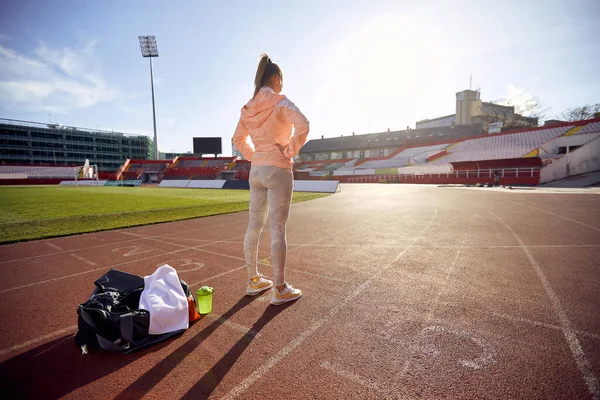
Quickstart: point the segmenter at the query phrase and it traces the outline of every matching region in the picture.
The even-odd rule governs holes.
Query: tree
[[[548,108],[542,104],[536,96],[526,100],[521,104],[515,106],[510,101],[502,100],[496,100],[489,103],[482,103],[482,114],[476,117],[484,124],[485,131],[487,131],[490,124],[495,123],[502,123],[502,131],[506,130],[537,126],[540,119],[544,119]]]
[[[538,97],[532,97],[519,106],[516,107],[516,113],[520,114],[526,117],[533,118],[540,120],[546,119],[548,108],[540,101]]]
[[[594,118],[595,114],[600,112],[600,102],[595,104],[588,104],[578,107],[570,108],[565,111],[558,116],[558,119],[570,122],[575,121],[590,119]]]

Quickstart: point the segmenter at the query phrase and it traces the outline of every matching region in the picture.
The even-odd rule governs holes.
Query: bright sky
[[[415,127],[415,121],[454,113],[455,93],[469,87],[469,75],[473,74],[473,89],[480,88],[483,101],[507,99],[517,105],[536,95],[549,108],[547,117],[554,117],[568,107],[600,102],[600,0],[471,1],[355,1],[351,0],[245,1],[45,1],[3,0],[0,6],[0,117],[153,135],[149,62],[141,56],[137,35],[156,35],[160,56],[154,63],[158,139],[160,151],[190,152],[194,136],[222,136],[224,155],[231,155],[230,141],[242,106],[250,98],[259,54],[265,50],[284,71],[284,93],[299,107],[311,122],[310,139]]]

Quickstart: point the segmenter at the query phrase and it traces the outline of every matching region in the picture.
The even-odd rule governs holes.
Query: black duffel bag
[[[79,346],[85,346],[89,349],[101,349],[109,351],[128,353],[166,339],[185,331],[183,329],[158,335],[152,335],[148,334],[150,319],[149,311],[138,308],[141,294],[144,289],[144,281],[143,277],[112,269],[94,282],[96,287],[87,301],[78,306],[78,331],[75,337],[75,343]],[[184,281],[180,280],[185,294],[189,297],[190,293],[189,287]]]

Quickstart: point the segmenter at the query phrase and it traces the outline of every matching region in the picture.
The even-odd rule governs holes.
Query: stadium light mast
[[[153,120],[154,134],[154,159],[158,161],[159,157],[157,139],[156,121],[155,110],[155,104],[154,87],[153,74],[152,57],[159,57],[157,46],[156,39],[154,35],[150,36],[138,36],[142,55],[145,58],[150,58],[150,70],[151,80],[152,100]]]

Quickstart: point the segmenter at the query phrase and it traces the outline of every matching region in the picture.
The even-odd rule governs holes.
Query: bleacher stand
[[[473,139],[468,139],[448,148],[449,153],[427,164],[431,165],[440,165],[456,161],[487,160],[513,158],[519,158],[537,148],[544,143],[550,140],[560,136],[570,130],[574,126],[563,126],[558,128],[539,129],[509,134],[501,134],[492,136]]]
[[[408,148],[402,151],[388,159],[368,161],[359,165],[355,168],[365,169],[380,168],[396,168],[406,166],[412,164],[421,164],[427,161],[427,157],[449,146],[449,144],[442,144],[440,145],[424,146]]]
[[[198,159],[184,159],[182,158],[177,164],[176,168],[187,168],[200,167],[204,164],[206,160]]]
[[[217,168],[226,168],[230,161],[224,160],[208,160],[206,167]]]
[[[581,129],[577,132],[574,134],[585,134],[596,133],[600,133],[600,122],[594,122],[586,125]]]
[[[140,168],[144,170],[144,172],[159,172],[163,171],[166,167],[166,164],[142,164]]]
[[[143,165],[142,163],[130,163],[128,168],[127,171],[132,172],[139,171],[142,169]]]
[[[73,179],[76,175],[78,171],[76,167],[41,166],[22,166],[0,165],[0,174],[25,174],[29,178],[64,178]]]

